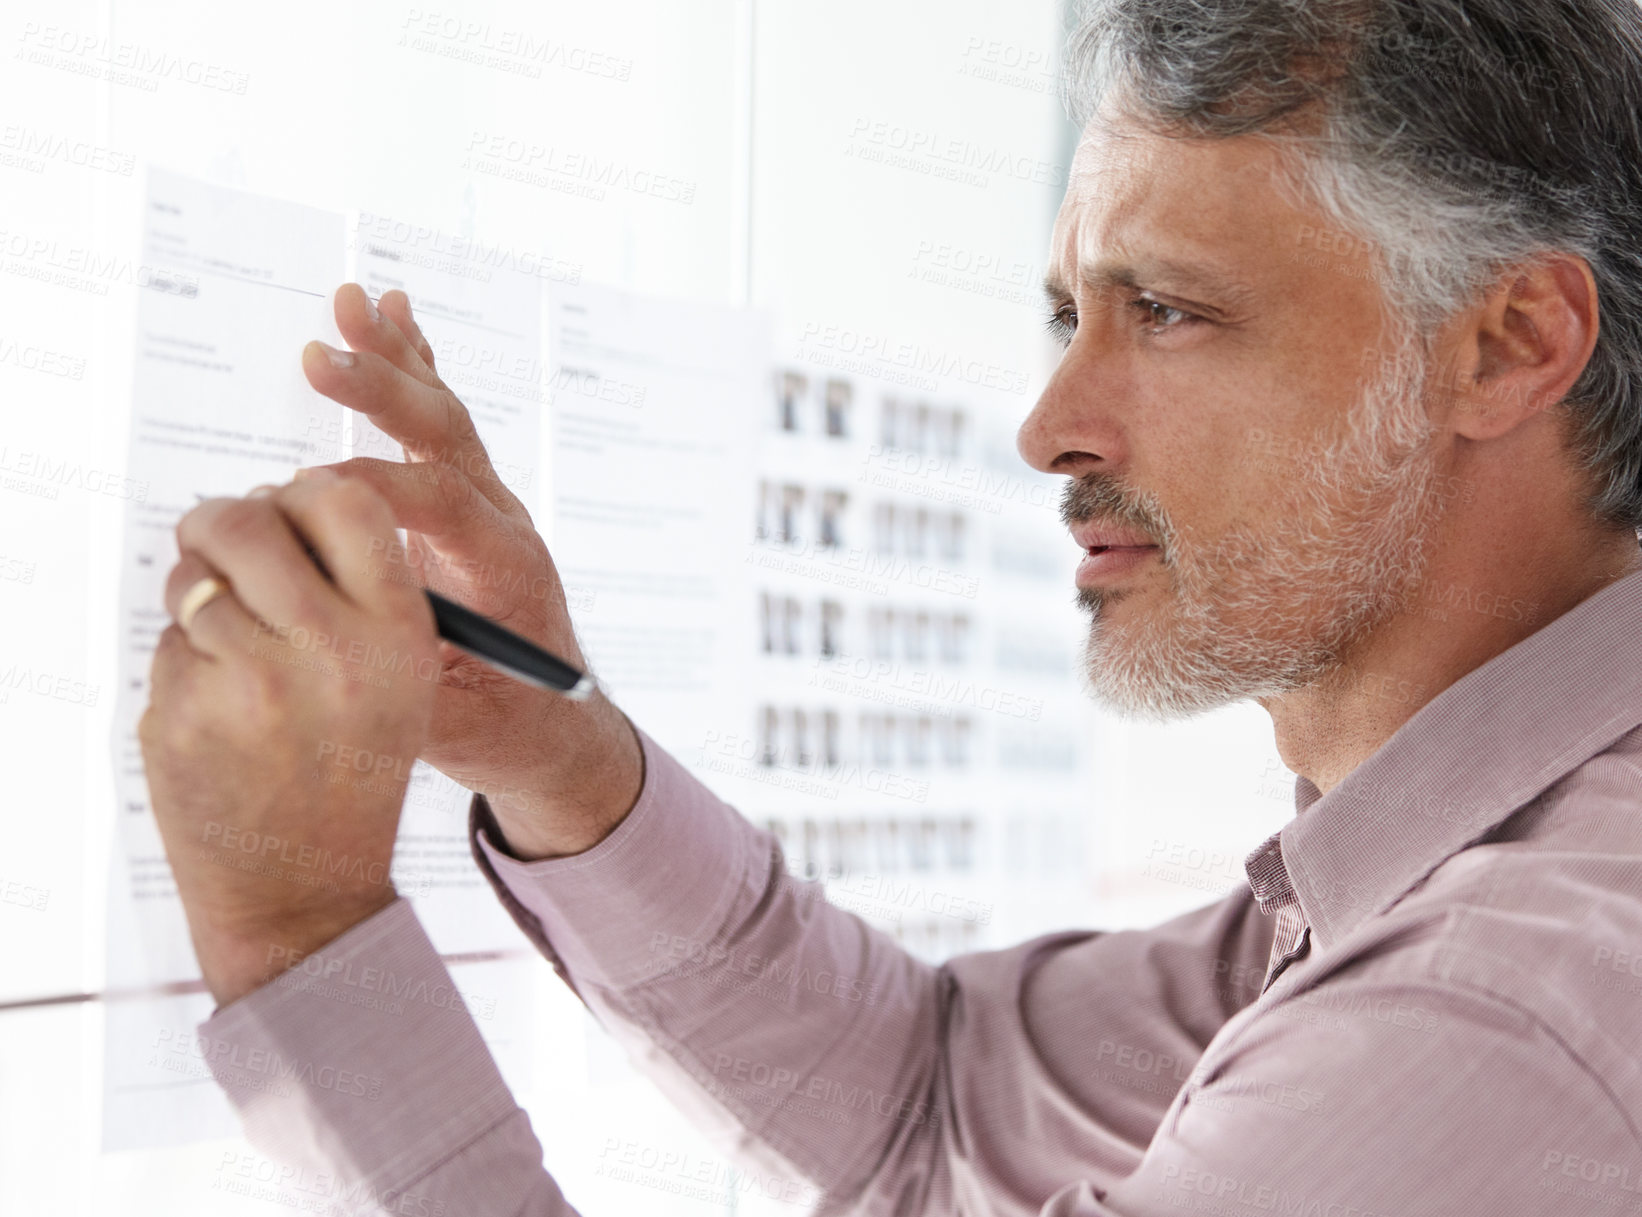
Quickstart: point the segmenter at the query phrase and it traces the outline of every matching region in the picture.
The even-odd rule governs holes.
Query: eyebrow
[[[1228,273],[1208,266],[1178,262],[1163,258],[1149,258],[1129,263],[1109,261],[1079,264],[1079,281],[1097,291],[1117,287],[1139,290],[1154,288],[1165,291],[1174,288],[1187,292],[1204,291],[1231,306],[1247,303],[1255,293],[1251,286]],[[1058,275],[1051,271],[1043,283],[1045,297],[1051,305],[1069,298],[1073,294]],[[1204,303],[1202,307],[1224,314],[1226,310]]]

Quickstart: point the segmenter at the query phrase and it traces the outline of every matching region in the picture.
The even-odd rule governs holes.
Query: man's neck
[[[1575,534],[1564,532],[1559,543],[1548,529],[1539,544],[1496,532],[1485,544],[1450,535],[1403,610],[1380,625],[1322,678],[1301,690],[1262,702],[1273,718],[1278,749],[1286,764],[1326,793],[1390,738],[1419,709],[1453,683],[1542,628],[1616,580],[1642,568],[1637,539],[1628,529]]]

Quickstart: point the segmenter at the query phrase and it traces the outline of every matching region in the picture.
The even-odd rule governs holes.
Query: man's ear
[[[1456,355],[1453,430],[1469,439],[1493,439],[1561,403],[1581,375],[1595,346],[1599,328],[1598,290],[1588,264],[1580,256],[1552,252],[1529,264],[1508,269],[1479,304],[1467,312]]]

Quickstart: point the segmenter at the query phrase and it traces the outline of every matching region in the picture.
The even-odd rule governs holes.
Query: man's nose
[[[1079,476],[1098,468],[1109,469],[1123,459],[1122,440],[1114,419],[1115,389],[1100,366],[1092,342],[1075,340],[1017,433],[1017,451],[1030,466],[1043,472]]]

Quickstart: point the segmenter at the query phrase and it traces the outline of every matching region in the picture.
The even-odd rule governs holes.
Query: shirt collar
[[[1614,582],[1521,642],[1461,678],[1414,714],[1392,737],[1325,796],[1303,776],[1295,781],[1296,816],[1277,835],[1281,866],[1320,947],[1326,947],[1401,897],[1439,866],[1642,721],[1642,580],[1642,571]],[[1250,856],[1253,864],[1271,842]]]
[[[1245,859],[1245,868],[1252,893],[1260,910],[1268,915],[1296,902],[1296,894],[1288,875],[1282,854],[1280,834],[1274,834]]]

